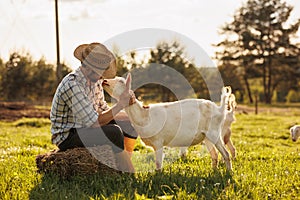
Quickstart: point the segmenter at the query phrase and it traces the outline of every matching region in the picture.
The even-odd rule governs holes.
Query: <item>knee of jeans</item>
[[[137,139],[138,135],[136,131],[135,130],[129,133],[125,132],[124,131],[124,136],[132,139]]]
[[[114,128],[113,129],[114,140],[115,140],[117,144],[120,144],[117,146],[123,147],[124,145],[124,137],[122,129],[121,130],[120,126],[116,125],[113,125]]]
[[[119,137],[123,138],[124,136],[123,137],[123,132],[120,126],[116,125],[112,125],[114,129],[113,130],[113,131],[117,137]]]

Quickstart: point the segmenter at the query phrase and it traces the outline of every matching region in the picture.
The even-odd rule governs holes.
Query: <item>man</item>
[[[57,89],[52,102],[50,117],[51,123],[52,143],[56,144],[61,151],[78,147],[90,147],[100,145],[109,144],[115,154],[118,169],[127,172],[134,172],[134,168],[131,161],[129,153],[125,151],[124,142],[124,133],[125,135],[125,141],[131,142],[131,152],[137,135],[131,136],[127,134],[116,124],[114,120],[121,110],[127,106],[135,103],[135,97],[133,91],[126,90],[122,95],[119,101],[111,107],[107,105],[104,99],[104,95],[102,85],[103,78],[113,78],[116,74],[116,61],[114,55],[103,45],[99,43],[92,43],[90,44],[84,44],[77,47],[74,52],[74,56],[81,61],[81,66],[73,72],[64,77]]]

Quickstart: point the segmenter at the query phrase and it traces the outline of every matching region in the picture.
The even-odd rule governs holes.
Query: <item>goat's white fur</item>
[[[231,124],[236,121],[235,114],[236,103],[234,94],[230,94],[228,102],[228,105],[225,117],[225,120],[222,129],[222,133],[221,135],[225,145],[227,146],[230,151],[232,159],[235,159],[236,155],[236,149],[231,139],[231,135],[232,131],[231,130]],[[206,142],[204,142],[211,156],[212,162],[212,166],[217,168],[218,164],[218,154],[214,144],[205,138],[204,141]],[[187,151],[187,147],[181,147],[180,150],[181,157],[186,157]]]
[[[225,118],[225,114],[229,96],[231,93],[231,87],[224,87],[222,91],[221,100],[221,105],[217,106],[214,102],[203,99],[187,99],[174,102],[151,104],[145,108],[141,102],[137,100],[134,104],[125,108],[125,110],[132,124],[144,143],[154,149],[155,153],[155,157],[156,169],[160,170],[162,168],[163,156],[163,146],[174,147],[187,147],[191,145],[195,145],[201,143],[204,139],[211,142],[219,151],[223,157],[228,170],[232,170],[232,167],[229,154],[221,137],[221,131]],[[131,85],[131,76],[129,72],[126,79],[119,77],[112,79],[106,79],[103,83],[104,89],[114,98],[118,100],[123,91]]]
[[[294,126],[290,128],[290,133],[293,141],[296,142],[297,140],[300,136],[300,125],[294,125]]]

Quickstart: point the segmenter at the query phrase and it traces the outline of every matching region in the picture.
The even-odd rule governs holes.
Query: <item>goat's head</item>
[[[296,142],[297,140],[300,136],[300,126],[298,125],[296,125],[290,128],[290,130],[291,136],[293,141]]]
[[[222,88],[222,96],[229,96],[232,92],[232,90],[230,86],[226,86]]]
[[[234,94],[230,94],[229,97],[228,101],[228,105],[227,110],[230,112],[234,112],[236,110],[237,104],[236,99]]]
[[[126,79],[122,77],[116,77],[112,79],[105,79],[102,83],[102,85],[105,91],[112,97],[118,100],[119,100],[120,95],[126,90],[128,90],[128,92],[131,88],[131,75],[132,74],[128,73]]]

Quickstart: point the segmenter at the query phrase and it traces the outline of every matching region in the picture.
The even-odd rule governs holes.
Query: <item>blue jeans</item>
[[[61,152],[66,150],[79,147],[92,147],[107,144],[111,146],[114,153],[121,153],[124,149],[124,136],[131,138],[137,138],[137,134],[132,127],[128,121],[118,121],[112,120],[109,124],[102,126],[98,128],[78,128],[80,129],[72,128],[70,131],[68,136],[65,141],[64,141],[58,146]],[[128,134],[129,130],[132,134]],[[122,130],[124,126],[125,131]]]

